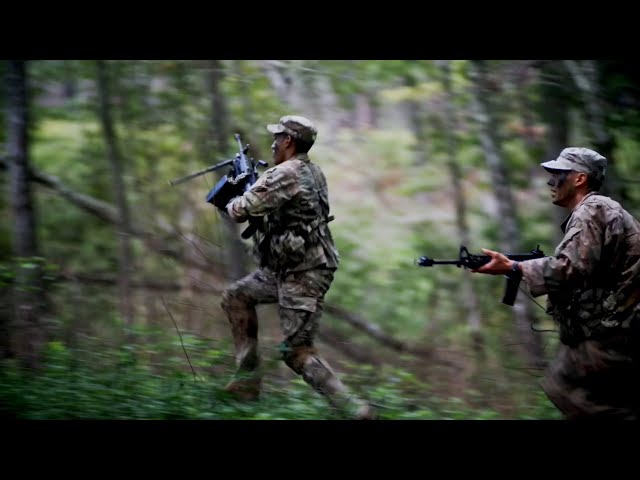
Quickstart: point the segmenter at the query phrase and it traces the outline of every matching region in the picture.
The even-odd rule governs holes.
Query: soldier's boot
[[[225,386],[224,390],[230,393],[236,398],[245,401],[256,400],[260,397],[262,372],[260,370],[260,362],[257,349],[257,340],[246,338],[241,341],[236,343],[236,359],[237,369],[231,381]]]
[[[285,363],[297,373],[301,375],[304,381],[316,391],[326,397],[330,404],[351,419],[370,420],[376,418],[372,408],[365,402],[349,392],[326,361],[319,355],[314,347],[308,346],[298,346],[293,348],[284,355]]]
[[[261,386],[261,374],[259,370],[260,359],[258,350],[257,329],[257,315],[254,307],[225,295],[222,302],[222,307],[226,312],[232,331],[234,341],[236,372],[233,379],[225,386],[224,390],[230,393],[239,400],[257,400],[260,394]]]
[[[232,395],[237,399],[243,401],[253,401],[259,399],[261,390],[261,378],[248,378],[244,379],[233,379],[225,386],[224,390]]]
[[[377,415],[373,407],[367,404],[364,404],[357,409],[355,416],[355,420],[377,420]]]

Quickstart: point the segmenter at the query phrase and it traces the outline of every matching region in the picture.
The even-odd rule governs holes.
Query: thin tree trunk
[[[337,136],[337,132],[339,131],[340,115],[338,115],[339,107],[336,96],[332,88],[332,84],[327,75],[320,75],[316,77],[316,86],[318,94],[319,105],[318,110],[320,118],[317,120],[322,120],[327,126],[326,130],[321,133],[328,145],[336,142]]]
[[[543,80],[542,93],[542,117],[548,126],[547,143],[548,147],[544,161],[555,159],[563,149],[568,146],[569,138],[569,111],[570,107],[568,93],[566,89],[566,70],[557,62],[548,62],[542,69]],[[559,243],[563,236],[560,226],[568,214],[566,210],[549,202],[552,208],[551,213],[553,225],[558,225],[553,230],[553,241],[554,245]]]
[[[71,100],[75,98],[77,94],[78,89],[77,78],[70,60],[64,60],[64,96],[66,100]]]
[[[270,81],[274,89],[282,104],[288,109],[291,104],[292,99],[291,84],[292,80],[287,73],[288,66],[283,61],[267,60],[260,61],[260,66],[263,72]]]
[[[104,60],[97,60],[98,91],[99,99],[99,115],[108,154],[108,158],[111,168],[114,194],[119,214],[119,223],[117,227],[117,231],[119,246],[119,290],[120,312],[128,328],[132,327],[134,316],[130,285],[134,269],[133,262],[133,255],[131,247],[131,237],[132,233],[128,201],[127,202],[123,170],[123,163],[113,122],[110,98],[110,88],[108,74],[108,66]]]
[[[501,226],[500,230],[501,248],[505,253],[515,253],[521,251],[521,237],[517,222],[516,206],[509,183],[499,143],[494,132],[495,127],[492,121],[490,108],[485,97],[483,65],[481,61],[471,61],[470,66],[470,74],[472,83],[473,109],[475,118],[478,125],[478,132],[486,160],[495,194]],[[542,348],[539,339],[529,327],[535,321],[535,317],[527,298],[520,294],[516,298],[513,308],[518,336],[528,362],[533,365],[540,365],[543,360]]]
[[[459,166],[456,160],[455,120],[452,105],[453,96],[451,82],[449,61],[444,60],[440,65],[442,70],[445,95],[445,132],[447,148],[447,163],[453,187],[456,210],[456,222],[458,235],[463,245],[469,245],[469,231],[466,219],[466,205],[464,193],[460,181],[461,175]],[[464,308],[470,329],[474,351],[479,359],[483,358],[485,341],[481,329],[480,306],[471,281],[471,272],[464,269],[462,280],[462,292]]]
[[[416,165],[421,165],[426,163],[428,158],[428,145],[425,133],[425,127],[423,119],[422,105],[414,99],[408,99],[406,102],[406,110],[409,121],[410,128],[414,136],[415,142],[414,152]],[[412,88],[416,86],[417,82],[411,74],[407,73],[403,78],[403,82],[405,86]]]
[[[9,61],[7,67],[7,141],[9,176],[9,202],[13,224],[13,252],[15,263],[15,277],[13,286],[14,318],[10,325],[6,326],[7,319],[2,319],[0,357],[15,356],[26,368],[36,368],[40,366],[42,350],[46,339],[43,318],[45,307],[45,299],[42,281],[42,274],[37,245],[35,208],[29,180],[29,164],[30,160],[28,126],[29,126],[27,72],[26,61]]]
[[[535,71],[535,62],[529,61],[522,61],[517,63],[517,68],[518,72],[516,75],[514,88],[516,91],[516,107],[521,113],[523,133],[527,152],[537,156],[543,147],[542,138],[537,132],[536,125],[535,109],[527,85],[532,82],[529,80]]]
[[[369,116],[368,123],[370,128],[377,129],[379,125],[379,102],[377,98],[377,92],[372,89],[368,89],[365,93]]]
[[[223,64],[218,60],[211,60],[210,65],[208,81],[211,98],[211,124],[213,132],[214,144],[214,151],[222,153],[227,152],[229,143],[233,138],[227,126],[229,122],[228,108],[221,90],[221,84],[224,78]],[[223,248],[228,248],[231,257],[229,274],[232,281],[241,278],[248,273],[245,263],[247,256],[239,234],[239,225],[226,215],[222,214],[224,233],[224,243]],[[220,171],[218,175],[218,179],[227,173]]]
[[[609,195],[617,200],[622,200],[624,196],[620,180],[614,167],[613,151],[615,147],[615,139],[608,131],[606,125],[606,109],[600,93],[600,83],[597,65],[593,60],[576,61],[572,60],[564,60],[565,66],[570,73],[582,97],[588,125],[593,141],[594,149],[608,159],[607,179],[602,188],[602,193]]]

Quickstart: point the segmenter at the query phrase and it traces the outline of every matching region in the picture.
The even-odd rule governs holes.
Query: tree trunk
[[[112,172],[112,177],[115,200],[119,214],[119,222],[117,226],[117,230],[119,245],[119,254],[118,258],[119,270],[119,290],[120,312],[125,323],[128,328],[132,326],[134,316],[130,285],[132,275],[134,270],[131,243],[132,230],[123,172],[123,163],[113,122],[110,97],[110,89],[107,63],[103,60],[97,60],[98,93],[99,97],[99,115],[108,154],[108,158]]]
[[[428,159],[428,145],[425,133],[425,127],[423,119],[422,105],[417,101],[413,99],[406,100],[406,110],[409,121],[410,128],[414,136],[415,142],[414,153],[415,151],[415,164],[418,165],[426,164]],[[413,76],[408,73],[403,76],[404,85],[411,88],[415,88],[417,82]]]
[[[229,122],[228,110],[221,89],[221,84],[224,78],[223,66],[219,60],[211,60],[208,79],[209,91],[211,95],[211,123],[214,142],[214,151],[222,153],[227,152],[229,143],[233,137],[227,126]],[[241,278],[248,273],[245,263],[247,256],[239,232],[239,226],[228,215],[220,214],[223,222],[224,234],[224,241],[223,248],[228,249],[231,259],[228,273],[232,281]],[[219,171],[217,175],[218,180],[227,172]]]
[[[501,151],[494,131],[495,127],[491,117],[491,111],[485,96],[484,86],[484,66],[482,61],[471,61],[470,66],[470,75],[472,83],[473,111],[478,127],[478,132],[486,160],[495,194],[501,226],[500,230],[501,248],[503,252],[509,253],[521,251],[521,238],[517,222],[516,205],[512,194]],[[520,294],[516,299],[513,308],[519,341],[523,347],[526,360],[533,365],[539,365],[544,360],[540,341],[529,326],[535,321],[535,317],[527,298]]]
[[[568,146],[569,138],[569,113],[570,107],[567,89],[566,72],[558,62],[550,62],[545,64],[541,72],[543,76],[542,89],[541,116],[548,126],[547,143],[548,147],[543,161],[555,159],[563,149]],[[558,225],[553,230],[553,242],[555,246],[562,240],[563,235],[560,226],[568,214],[564,208],[554,205],[549,201],[552,209],[551,213],[553,225]]]
[[[453,187],[456,210],[456,222],[458,234],[462,245],[469,245],[469,231],[466,219],[466,205],[464,193],[460,181],[461,175],[459,166],[456,160],[456,147],[455,128],[456,124],[452,107],[453,96],[451,82],[449,61],[441,61],[440,66],[442,70],[442,79],[445,92],[445,109],[444,113],[445,119],[445,133],[447,149],[447,163]],[[484,355],[484,349],[485,341],[481,329],[480,306],[470,278],[471,272],[465,269],[462,278],[462,292],[464,308],[470,329],[474,351],[479,361]]]
[[[15,262],[15,278],[13,288],[14,315],[13,322],[7,326],[3,318],[2,332],[3,336],[0,357],[15,356],[26,368],[36,368],[40,366],[42,349],[46,340],[43,318],[45,303],[45,298],[43,289],[41,265],[38,260],[35,211],[29,179],[29,155],[27,75],[26,63],[22,61],[9,61],[7,67],[7,140],[9,179],[9,201],[13,223],[13,251]]]
[[[288,65],[282,61],[266,60],[260,61],[260,66],[263,72],[269,80],[283,106],[289,109],[292,102],[292,91],[291,86],[292,80],[287,71],[288,69]]]
[[[601,95],[600,80],[596,63],[592,60],[577,61],[565,59],[564,63],[581,95],[594,148],[599,153],[607,158],[608,164],[606,181],[603,185],[601,192],[619,201],[623,200],[624,195],[620,180],[614,167],[613,151],[615,147],[615,139],[608,131],[606,127],[606,108]]]
[[[78,84],[76,75],[73,67],[70,60],[64,60],[64,75],[63,88],[64,96],[66,100],[72,100],[76,97],[78,89]]]

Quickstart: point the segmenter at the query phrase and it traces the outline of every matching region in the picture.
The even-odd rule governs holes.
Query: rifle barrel
[[[169,182],[171,186],[177,185],[196,177],[215,170],[230,164],[234,161],[232,160],[226,160],[217,164],[206,168],[199,171]]]
[[[240,154],[242,154],[244,153],[241,140],[240,134],[236,133],[234,136],[238,144]]]
[[[463,263],[459,260],[452,260],[436,261],[427,257],[420,257],[418,260],[418,264],[419,266],[428,267],[439,264],[444,264],[455,265],[459,266]]]

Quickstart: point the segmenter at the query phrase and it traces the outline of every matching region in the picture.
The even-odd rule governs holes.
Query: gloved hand
[[[227,176],[221,178],[207,196],[206,201],[214,205],[222,212],[226,214],[227,213],[226,208],[227,204],[234,198],[241,195],[242,193],[241,185],[229,182]]]

